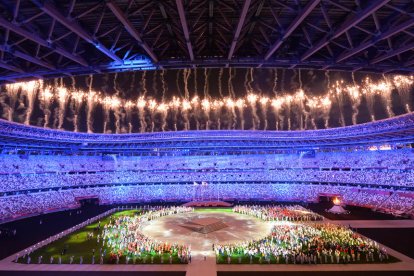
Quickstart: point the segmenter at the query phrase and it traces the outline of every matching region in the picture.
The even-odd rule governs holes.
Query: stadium
[[[321,0],[246,0],[170,1],[110,0],[106,1],[0,0],[0,221],[0,275],[205,275],[323,275],[411,275],[414,270],[413,232],[414,228],[414,85],[413,66],[414,4],[407,0],[341,1]]]

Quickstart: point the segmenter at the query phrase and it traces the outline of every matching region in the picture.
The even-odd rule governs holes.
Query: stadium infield
[[[153,221],[147,226],[142,229],[143,234],[161,241],[172,243],[178,242],[179,244],[192,243],[193,249],[193,255],[202,254],[204,257],[215,242],[226,243],[235,243],[246,240],[251,240],[263,237],[269,232],[271,223],[265,222],[253,217],[232,212],[232,208],[196,208],[195,215],[185,214],[179,214],[160,218]],[[104,227],[112,220],[122,216],[133,216],[141,214],[142,210],[126,210],[113,213],[80,229],[31,252],[31,263],[52,264],[70,264],[79,263],[92,264],[96,263],[107,264],[115,264],[115,259],[113,255],[114,250],[106,244],[100,245],[97,236],[102,236]],[[215,233],[201,236],[197,233],[185,230],[183,226],[190,220],[196,221],[210,219],[214,217],[230,224],[230,229],[219,231],[225,233],[219,234]],[[170,255],[166,253],[162,254],[152,251],[133,259],[123,255],[118,259],[117,264],[165,264],[169,263],[176,264],[181,263],[177,255],[173,255],[171,262],[167,261]],[[227,264],[230,259],[230,264],[286,264],[284,260],[280,261],[272,256],[267,262],[258,256],[254,256],[250,261],[248,256],[233,253],[229,259],[218,254],[216,260],[217,264]],[[27,256],[20,256],[18,262],[24,264],[29,262]],[[384,263],[398,262],[398,259],[391,255]],[[367,262],[363,259],[352,264],[375,263],[380,263],[378,259],[373,262]],[[253,228],[253,232],[246,229],[245,224],[249,224],[248,228]],[[102,260],[98,260],[100,255],[104,256]],[[236,232],[243,233],[237,236]],[[190,241],[187,239],[191,236]]]
[[[259,273],[262,275],[278,274],[299,275],[325,275],[335,273],[335,275],[392,275],[412,275],[414,272],[414,260],[395,251],[390,248],[386,248],[389,253],[402,261],[400,262],[385,264],[328,264],[308,265],[278,264],[262,265],[236,264],[232,265],[222,264],[216,264],[213,252],[206,254],[206,261],[203,255],[194,256],[192,264],[177,264],[173,265],[165,264],[161,265],[157,264],[122,265],[120,259],[120,265],[97,265],[85,264],[81,265],[77,264],[69,265],[67,264],[57,265],[44,264],[38,265],[32,263],[37,261],[33,256],[31,265],[12,263],[13,255],[0,262],[0,275],[10,275],[14,276],[27,275],[35,276],[40,275],[60,275],[64,276],[75,275],[80,276],[84,274],[93,275],[131,275],[138,270],[140,275],[148,276],[163,275],[190,275],[195,275],[199,276],[208,275],[219,275],[223,276],[244,275],[251,275]],[[204,214],[213,214],[218,212],[225,214],[231,213],[231,209],[227,208],[207,208],[203,209],[197,209],[195,213]],[[60,253],[59,248],[62,248],[62,242],[52,249],[44,248],[44,250],[53,250],[49,252]],[[89,231],[94,228],[96,223],[94,223],[79,231]],[[82,252],[91,252],[91,248],[87,246],[82,246]],[[64,238],[74,242],[73,233]],[[398,228],[399,221],[393,221],[394,228]],[[133,214],[135,211],[125,211],[125,214]],[[333,223],[341,223],[347,225],[345,221],[336,221]],[[374,221],[366,221],[367,225],[371,225]],[[359,221],[359,226],[364,225],[364,221]],[[77,233],[79,239],[82,233]],[[101,219],[102,226],[105,219]],[[401,225],[407,226],[406,222]],[[400,239],[397,235],[395,239]],[[376,228],[370,228],[374,231]]]

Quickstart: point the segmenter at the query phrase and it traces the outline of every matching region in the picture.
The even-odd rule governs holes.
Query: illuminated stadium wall
[[[346,204],[365,206],[395,213],[414,214],[414,153],[412,147],[414,132],[414,115],[410,114],[391,119],[350,127],[336,129],[304,132],[216,131],[161,133],[137,135],[103,135],[83,134],[32,127],[0,121],[1,145],[0,172],[0,219],[5,220],[62,209],[77,207],[79,198],[92,197],[99,198],[100,204],[135,202],[133,203],[204,200],[258,200],[315,202],[321,195],[341,196]]]

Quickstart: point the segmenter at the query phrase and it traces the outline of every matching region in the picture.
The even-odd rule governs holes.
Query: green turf
[[[81,255],[83,258],[83,264],[91,264],[92,260],[92,250],[95,249],[95,264],[99,263],[99,257],[100,247],[103,245],[97,243],[97,235],[102,233],[103,226],[109,223],[111,217],[125,216],[132,216],[141,212],[140,210],[127,210],[114,213],[113,214],[101,219],[101,230],[97,230],[98,222],[97,221],[82,228],[31,253],[31,263],[38,263],[38,256],[43,256],[42,263],[50,264],[50,257],[54,256],[54,264],[58,264],[58,257],[61,256],[62,264],[69,264],[71,256],[74,256],[74,264],[79,264],[79,259]],[[151,263],[151,258],[153,258],[153,263],[161,263],[161,256],[156,253],[149,253],[139,258],[136,259],[136,263]],[[110,248],[105,245],[102,250],[106,249],[106,254],[104,258],[104,264],[113,263],[116,261],[110,258]],[[169,254],[165,253],[163,257],[165,264],[169,264]],[[177,255],[173,256],[172,262],[176,264],[181,262]],[[119,261],[119,264],[126,264],[126,257],[122,256]],[[87,240],[87,234],[93,232],[94,234],[93,239]],[[19,263],[27,263],[27,258],[19,258]],[[65,246],[67,247],[66,254],[62,255],[61,254]],[[133,260],[131,258],[128,264],[133,264]]]

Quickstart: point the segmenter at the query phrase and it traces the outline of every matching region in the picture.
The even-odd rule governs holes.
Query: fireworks
[[[86,94],[84,92],[80,91],[74,91],[71,95],[71,97],[76,103],[81,104],[82,104],[86,97]],[[48,91],[48,95],[50,95],[50,99],[53,95],[51,92],[51,88],[49,88]]]
[[[266,106],[269,101],[269,98],[267,97],[262,97],[259,99],[259,103],[260,102],[262,106]]]
[[[167,112],[169,108],[169,106],[164,103],[162,103],[157,106],[157,111],[163,113],[163,112]]]
[[[274,98],[276,99],[272,99],[271,102],[272,107],[277,108],[275,109],[279,109],[281,108],[283,103],[284,103],[284,100],[281,98]]]
[[[69,95],[68,96],[68,91],[66,87],[61,86],[56,88],[57,91],[58,101],[63,103],[64,104],[66,102]]]
[[[158,104],[156,103],[158,102],[153,99],[152,99],[148,101],[148,107],[151,111],[155,110]]]
[[[100,103],[107,109],[115,110],[119,108],[120,108],[121,104],[121,99],[118,99],[120,98],[114,96],[110,97],[107,96],[102,99]]]
[[[245,97],[236,97],[232,94],[225,97],[216,98],[210,96],[199,98],[196,91],[191,99],[186,87],[186,97],[173,96],[169,100],[164,94],[161,100],[147,97],[143,94],[135,99],[123,99],[118,94],[110,96],[94,91],[89,86],[89,91],[76,90],[75,87],[68,88],[61,85],[56,86],[44,85],[42,81],[34,81],[14,83],[5,85],[6,93],[9,100],[3,116],[11,120],[15,119],[13,114],[19,102],[25,104],[26,110],[24,123],[28,124],[37,98],[40,103],[40,107],[45,114],[44,125],[48,127],[52,112],[52,103],[58,105],[58,128],[63,128],[67,105],[71,107],[72,113],[76,113],[75,129],[78,130],[77,117],[82,107],[86,107],[88,132],[92,132],[92,113],[97,105],[102,106],[105,112],[115,112],[119,115],[126,111],[130,133],[132,129],[131,117],[138,113],[141,126],[141,132],[145,132],[147,123],[155,127],[153,122],[148,122],[148,117],[153,120],[155,113],[162,113],[162,129],[168,129],[166,120],[172,113],[176,124],[180,118],[184,120],[186,130],[190,129],[190,118],[194,118],[198,124],[207,117],[206,126],[219,126],[222,122],[226,122],[230,125],[229,129],[235,128],[244,129],[244,114],[251,114],[253,118],[253,129],[267,129],[268,116],[272,116],[276,122],[276,129],[282,129],[286,117],[289,128],[295,115],[300,121],[301,130],[310,123],[316,128],[316,119],[324,119],[325,127],[329,126],[329,115],[333,102],[341,107],[346,98],[352,105],[352,123],[357,124],[358,107],[361,103],[361,99],[365,97],[372,120],[375,120],[374,103],[376,97],[380,97],[389,117],[393,116],[391,94],[395,90],[399,93],[406,104],[406,111],[411,111],[408,102],[409,94],[414,83],[414,76],[398,76],[386,77],[376,82],[367,77],[359,85],[355,83],[347,84],[340,80],[330,83],[326,93],[319,96],[309,95],[303,88],[291,93],[283,91],[278,91],[277,95],[272,93],[256,93],[251,88]],[[341,124],[345,125],[345,119],[341,118]],[[120,118],[118,123],[122,123]],[[26,103],[21,99],[25,99]]]
[[[252,105],[254,105],[257,101],[259,97],[257,97],[259,96],[252,93],[249,93],[247,96],[247,101]]]
[[[209,100],[205,98],[205,100],[204,98],[201,102],[201,105],[204,111],[208,112],[210,110],[211,104]]]
[[[134,105],[132,101],[131,100],[127,100],[129,101],[126,101],[125,107],[126,109],[130,109],[133,108]]]
[[[392,78],[392,80],[393,84],[398,88],[404,87],[408,88],[412,86],[414,83],[414,77],[412,76],[407,76],[397,75]]]
[[[175,97],[173,97],[171,102],[168,104],[169,106],[174,108],[177,109],[181,106],[181,100],[179,98]]]
[[[234,101],[230,98],[227,98],[223,101],[225,102],[225,106],[230,109],[232,109],[236,106],[235,105]]]
[[[245,102],[244,99],[238,99],[235,103],[235,104],[237,107],[237,108],[241,109],[245,106]]]
[[[182,110],[185,111],[190,110],[191,108],[191,104],[188,100],[184,99],[182,102]]]
[[[140,110],[141,109],[145,108],[146,104],[146,102],[144,98],[142,97],[140,97],[137,101],[137,106]]]
[[[214,110],[219,110],[224,104],[224,102],[220,100],[214,100],[213,104],[212,105]],[[231,108],[233,107],[228,107]]]

